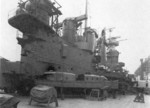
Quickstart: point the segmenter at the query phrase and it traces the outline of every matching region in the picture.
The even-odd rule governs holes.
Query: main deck
[[[42,80],[38,80],[37,79],[36,84],[40,84],[45,85],[57,87],[68,88],[94,88],[101,89],[105,87],[108,87],[112,89],[118,89],[118,81],[117,80],[115,81],[108,81],[94,82],[79,81],[56,81]]]
[[[59,107],[57,108],[71,108],[69,107],[74,108],[149,108],[150,104],[150,95],[146,95],[144,96],[145,98],[145,103],[137,103],[133,102],[133,101],[135,97],[135,95],[128,95],[124,96],[120,95],[115,99],[109,98],[107,100],[103,101],[94,101],[83,99],[72,99],[58,100],[59,104]],[[30,105],[28,105],[29,97],[20,97],[21,101],[18,106],[18,108],[43,108],[47,107],[46,104],[41,104],[34,102],[33,103],[30,107]],[[53,103],[51,103],[49,108],[55,108],[55,104]]]

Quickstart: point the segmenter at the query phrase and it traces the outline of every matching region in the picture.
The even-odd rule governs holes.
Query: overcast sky
[[[99,30],[99,33],[104,27],[108,28],[111,27],[115,27],[115,29],[112,34],[112,35],[117,36],[121,36],[122,39],[128,39],[125,41],[120,42],[120,47],[119,45],[118,49],[120,53],[120,57],[119,61],[125,62],[126,64],[126,68],[132,73],[135,71],[140,64],[140,58],[145,58],[149,56],[150,54],[150,0],[89,0],[89,10],[88,14],[89,16],[88,25]],[[0,3],[1,8],[0,21],[1,25],[0,32],[1,32],[0,37],[0,56],[4,57],[12,61],[20,60],[20,47],[17,43],[16,36],[16,29],[12,27],[8,24],[8,13],[12,10],[16,8],[18,0],[1,0],[1,5]],[[82,14],[84,14],[85,8],[85,0],[57,0],[62,6],[61,10],[63,14],[60,18],[60,20],[64,19],[65,17],[69,17],[78,16]]]

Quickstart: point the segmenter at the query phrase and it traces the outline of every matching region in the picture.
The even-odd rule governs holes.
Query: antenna
[[[88,0],[86,0],[85,13],[86,17],[88,17]],[[87,24],[87,18],[85,21],[85,30],[86,32]]]

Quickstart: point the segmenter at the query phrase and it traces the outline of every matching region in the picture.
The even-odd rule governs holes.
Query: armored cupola
[[[82,21],[86,19],[87,19],[86,15],[80,15],[82,16],[67,18],[65,19],[62,24],[63,32],[63,39],[64,39],[68,42],[72,43],[72,44],[76,43],[74,42],[77,41],[77,31],[78,27],[82,25]]]

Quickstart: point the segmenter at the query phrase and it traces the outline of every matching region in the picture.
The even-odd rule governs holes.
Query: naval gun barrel
[[[77,22],[82,21],[87,19],[87,16],[86,15],[82,15],[74,18]]]

